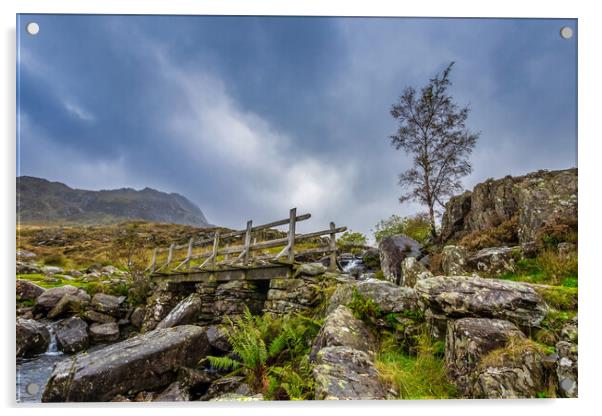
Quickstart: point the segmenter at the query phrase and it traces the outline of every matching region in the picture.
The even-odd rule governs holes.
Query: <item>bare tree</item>
[[[402,203],[412,200],[427,206],[431,227],[432,237],[437,238],[435,225],[436,205],[444,207],[444,200],[462,189],[460,179],[472,171],[468,158],[476,143],[480,133],[469,132],[465,124],[470,110],[468,106],[459,108],[447,91],[451,83],[448,77],[455,62],[451,62],[444,71],[438,74],[417,94],[415,88],[406,87],[397,104],[392,105],[391,115],[399,121],[399,127],[396,135],[390,136],[392,145],[397,149],[402,149],[413,156],[413,167],[399,175],[399,183],[405,191],[398,200]]]

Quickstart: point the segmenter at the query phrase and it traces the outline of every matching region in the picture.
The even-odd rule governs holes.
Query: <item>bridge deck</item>
[[[293,273],[293,268],[292,264],[272,264],[246,267],[242,266],[223,268],[192,270],[183,272],[153,273],[152,279],[163,280],[176,283],[181,282],[204,282],[213,281],[224,282],[236,280],[267,280],[283,278],[291,278]]]

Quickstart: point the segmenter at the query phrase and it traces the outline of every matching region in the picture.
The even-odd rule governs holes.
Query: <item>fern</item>
[[[237,370],[241,368],[241,363],[231,358],[226,356],[222,357],[208,356],[207,358],[211,366],[218,370]]]

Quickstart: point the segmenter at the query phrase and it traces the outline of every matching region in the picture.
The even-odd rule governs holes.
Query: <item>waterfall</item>
[[[348,262],[348,263],[344,265],[342,269],[344,273],[348,273],[352,272],[354,268],[355,268],[363,263],[361,259],[353,259]]]
[[[56,332],[54,326],[54,324],[48,324],[47,328],[50,334],[50,341],[46,352],[45,355],[60,355],[63,353],[62,352],[58,350],[57,343]]]

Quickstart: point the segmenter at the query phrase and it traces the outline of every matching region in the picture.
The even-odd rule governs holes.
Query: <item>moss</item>
[[[569,287],[557,286],[549,286],[547,287],[536,287],[535,289],[546,302],[550,306],[558,310],[576,310],[578,305],[578,289]]]

